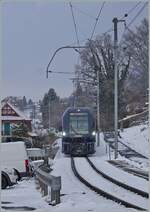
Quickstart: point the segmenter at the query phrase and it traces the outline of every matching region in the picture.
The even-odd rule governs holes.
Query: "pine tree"
[[[23,107],[25,108],[27,105],[27,101],[25,96],[23,96]]]

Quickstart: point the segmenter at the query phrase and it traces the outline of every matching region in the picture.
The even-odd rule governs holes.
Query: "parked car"
[[[45,155],[45,150],[40,148],[27,148],[27,154],[30,160],[31,159],[32,161],[44,159]]]
[[[24,142],[10,142],[8,143],[1,143],[1,164],[6,167],[11,168],[11,169],[14,168],[18,176],[18,180],[20,180],[22,178],[20,177],[29,176],[30,172],[29,161],[26,149]]]
[[[14,170],[16,169],[6,168],[2,167],[1,176],[1,181],[2,179],[1,185],[2,189],[5,189],[9,186],[11,186],[17,183],[18,176],[16,171]]]
[[[32,141],[26,138],[18,137],[3,137],[2,140],[3,143],[14,142],[20,142],[21,141],[25,143],[26,148],[31,148],[33,146]]]
[[[35,172],[39,167],[40,166],[44,164],[44,160],[42,158],[41,160],[37,160],[33,161],[30,162],[33,172],[33,176]]]

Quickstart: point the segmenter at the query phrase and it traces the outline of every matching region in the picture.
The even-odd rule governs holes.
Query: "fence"
[[[51,203],[53,205],[59,204],[60,202],[60,198],[61,182],[61,178],[59,175],[58,177],[50,175],[50,173],[48,173],[48,169],[46,170],[46,167],[43,166],[43,170],[42,171],[42,166],[36,170],[36,181],[38,181],[38,183],[41,189],[42,195],[45,196],[49,195],[50,192],[51,198],[50,204]],[[44,169],[45,171],[43,171]]]

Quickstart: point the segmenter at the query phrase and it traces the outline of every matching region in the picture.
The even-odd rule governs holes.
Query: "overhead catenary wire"
[[[96,20],[96,18],[90,14],[78,8],[74,5],[72,5],[73,8],[77,10],[76,11],[80,12],[80,13],[93,19]]]
[[[100,16],[105,4],[105,2],[103,2],[98,14],[97,18],[96,19],[96,23],[95,21],[94,27],[92,31],[92,33],[90,39],[91,40],[92,40],[96,27]]]
[[[130,9],[129,9],[127,13],[126,11],[127,16],[133,12],[142,2],[141,1],[139,2]],[[102,33],[104,35],[110,32],[113,32],[113,27],[110,27],[109,29]],[[90,39],[82,39],[84,40],[80,41],[82,43],[89,40]],[[74,7],[76,9],[81,11],[81,10],[77,8],[73,5],[71,6]],[[77,44],[75,42],[70,45],[72,45]],[[118,19],[120,19],[124,18],[124,14],[121,18]],[[92,16],[95,20],[96,20],[96,18]],[[86,13],[84,11],[81,12]],[[93,34],[92,38],[94,36]]]
[[[80,45],[78,34],[77,27],[75,20],[74,14],[73,11],[72,3],[70,1],[69,3],[70,7],[73,20],[75,30],[77,42],[78,45]]]
[[[77,27],[75,21],[74,15],[73,12],[72,5],[70,2],[70,5],[71,9],[74,22],[74,25],[76,33],[77,42],[79,43],[78,32],[77,31]],[[131,14],[141,2],[140,2],[137,4],[132,8],[128,11],[128,14]],[[131,25],[138,16],[142,11],[139,11],[137,15],[135,15],[137,16],[133,18],[135,19],[131,19],[133,20],[129,23]],[[108,33],[109,32],[113,31],[113,28],[109,28],[108,30],[103,33],[103,35]],[[47,67],[47,79],[48,77],[48,68],[50,64],[50,62]],[[146,2],[141,10],[143,10],[147,3],[148,2]],[[100,9],[99,15],[100,17],[101,11]],[[66,48],[71,48],[70,45]],[[52,60],[53,58],[53,57],[56,55],[53,55]],[[90,39],[86,39],[87,41]],[[95,25],[94,29],[96,27]],[[82,43],[84,41],[83,39]],[[102,3],[104,4],[105,2]],[[103,7],[100,8],[102,9]],[[78,52],[80,53],[79,50]],[[103,5],[101,5],[103,6],[105,5]],[[94,34],[93,32],[92,34]],[[78,48],[77,46],[76,48]],[[97,25],[97,22],[96,23]],[[95,32],[95,29],[94,30]],[[93,38],[93,35],[92,36]]]

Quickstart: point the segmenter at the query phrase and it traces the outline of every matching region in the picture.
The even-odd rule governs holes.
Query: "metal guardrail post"
[[[61,182],[61,177],[55,177],[52,182],[51,189],[51,200],[52,202],[55,201],[55,204],[59,204],[60,202],[60,196]]]
[[[60,190],[53,190],[51,187],[51,202],[55,204],[59,204],[60,202]]]
[[[48,187],[51,187],[51,204],[55,205],[60,203],[60,196],[61,182],[61,178],[60,176],[56,177],[49,174],[51,173],[47,173],[39,168],[40,169],[36,170],[36,178],[39,182],[39,183],[41,190],[42,196],[46,196],[50,193],[47,191],[49,191]]]
[[[111,160],[111,153],[110,150],[111,152],[110,148],[110,144],[108,144],[109,146],[109,160]]]
[[[120,125],[121,132],[123,132],[124,128],[123,130],[123,120],[122,122],[121,120]]]

